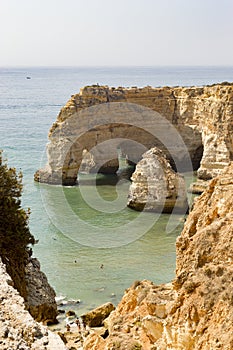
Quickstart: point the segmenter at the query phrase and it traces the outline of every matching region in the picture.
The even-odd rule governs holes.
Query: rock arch
[[[83,149],[93,152],[96,169],[105,172],[116,172],[118,165],[116,148],[125,143],[130,161],[137,163],[143,153],[148,149],[155,146],[163,150],[175,165],[181,170],[188,170],[190,166],[189,158],[190,156],[193,168],[198,169],[199,178],[211,178],[217,174],[227,165],[233,154],[233,119],[233,84],[220,84],[206,87],[168,87],[154,88],[150,87],[138,88],[110,88],[106,86],[88,86],[81,89],[79,94],[73,95],[62,109],[50,131],[47,151],[48,161],[46,167],[36,172],[34,180],[50,183],[75,184],[82,157]],[[175,128],[188,152],[183,151],[179,141],[170,135],[170,128]],[[167,125],[162,127],[158,115],[167,121]],[[135,142],[141,146],[137,148]]]

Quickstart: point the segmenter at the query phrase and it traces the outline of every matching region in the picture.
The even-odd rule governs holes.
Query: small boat
[[[31,77],[29,76],[27,76],[26,79],[31,79]]]

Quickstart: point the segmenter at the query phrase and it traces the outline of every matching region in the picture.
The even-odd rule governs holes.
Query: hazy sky
[[[0,0],[0,66],[104,66],[123,65],[127,66],[136,65],[233,65],[233,0],[71,0]]]

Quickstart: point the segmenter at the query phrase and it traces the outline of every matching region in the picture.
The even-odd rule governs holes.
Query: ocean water
[[[200,85],[233,80],[233,67],[124,67],[103,68],[0,68],[0,148],[4,150],[4,155],[8,160],[9,165],[14,166],[23,171],[24,176],[23,207],[31,207],[30,227],[31,231],[39,242],[34,248],[34,255],[40,259],[42,269],[47,275],[58,296],[81,301],[76,307],[79,314],[110,299],[116,304],[120,299],[125,289],[131,285],[134,280],[149,279],[157,283],[170,282],[174,276],[175,266],[175,241],[182,228],[183,218],[178,215],[165,215],[156,216],[151,213],[140,214],[124,207],[115,213],[107,213],[92,207],[92,202],[96,202],[96,193],[106,203],[113,207],[118,197],[126,201],[129,182],[123,181],[114,187],[108,177],[94,192],[92,186],[85,184],[81,187],[62,188],[34,183],[33,174],[40,167],[46,144],[48,131],[60,110],[73,93],[77,93],[82,86],[92,84],[107,84],[113,86],[129,86]],[[106,237],[107,244],[101,246],[101,237]],[[192,181],[192,176],[188,174],[187,181]],[[87,196],[91,203],[86,203]],[[133,232],[136,226],[137,232]]]

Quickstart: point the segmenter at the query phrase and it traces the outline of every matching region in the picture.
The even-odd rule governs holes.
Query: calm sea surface
[[[92,187],[87,184],[82,186],[82,191],[77,187],[64,189],[61,196],[59,187],[44,185],[40,186],[33,182],[33,174],[41,165],[41,160],[47,141],[47,134],[59,111],[73,93],[77,93],[82,86],[95,83],[116,86],[129,86],[200,85],[233,80],[233,67],[211,67],[178,67],[140,67],[132,68],[0,68],[0,145],[9,164],[23,170],[24,180],[23,207],[31,207],[30,227],[31,231],[39,242],[34,248],[34,255],[39,258],[43,270],[58,294],[70,299],[78,299],[82,301],[78,307],[78,313],[110,300],[117,304],[126,288],[135,280],[150,279],[156,283],[167,282],[174,278],[175,262],[175,241],[182,228],[181,217],[165,215],[156,217],[149,213],[139,218],[137,213],[127,208],[122,209],[116,213],[104,213],[93,207],[83,199],[83,191],[87,194],[89,199],[95,201]],[[106,202],[113,203],[118,196],[127,197],[128,182],[123,182],[116,187],[110,183],[96,187],[98,194]],[[103,234],[111,241],[112,231],[121,241],[115,248],[113,243],[106,248],[97,248],[93,241],[99,243]],[[72,219],[66,212],[67,202],[73,213]],[[135,236],[132,228],[134,223],[138,230]],[[70,237],[74,234],[78,238],[73,241]],[[146,225],[154,220],[154,225]],[[86,226],[79,223],[78,217]]]

